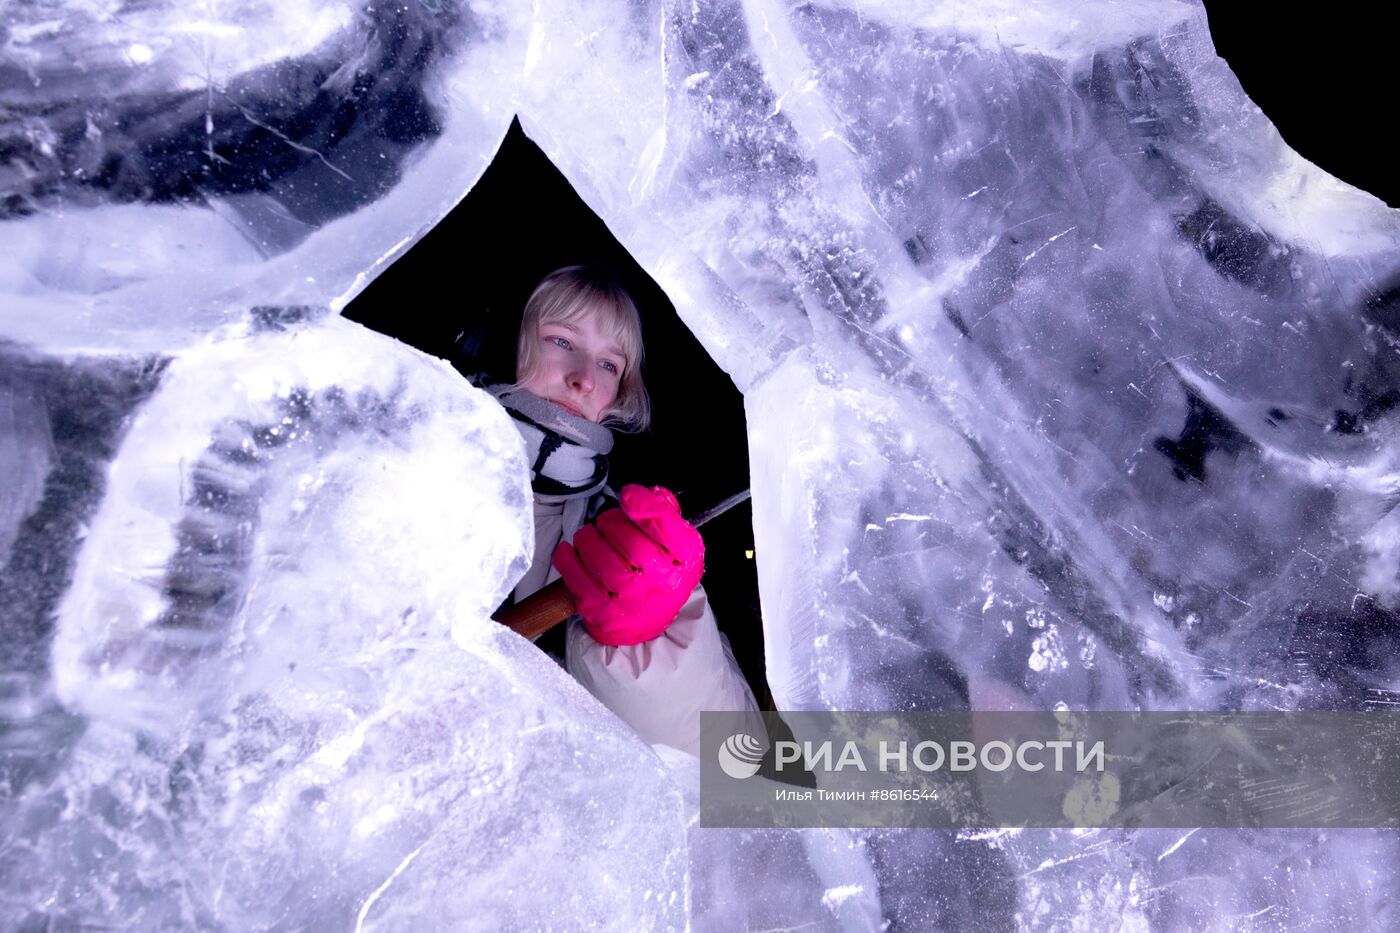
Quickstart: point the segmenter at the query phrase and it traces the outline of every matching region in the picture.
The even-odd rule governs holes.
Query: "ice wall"
[[[770,684],[781,708],[1357,708],[1394,702],[1397,514],[1395,288],[1400,228],[1395,213],[1304,162],[1286,147],[1213,52],[1202,10],[1190,4],[942,5],[921,13],[890,5],[711,3],[669,9],[658,54],[668,77],[663,129],[583,123],[590,87],[579,70],[523,111],[555,141],[549,151],[567,172],[597,186],[593,201],[673,296],[682,314],[747,393]],[[1285,928],[1385,922],[1395,890],[1388,836],[1139,832],[1107,834],[862,834],[886,918],[920,927],[1134,924],[1232,928],[1256,916]],[[592,151],[632,128],[636,173],[622,179]],[[635,205],[640,199],[674,237],[659,236]]]
[[[41,541],[35,521],[19,529],[5,576],[7,595],[64,574],[70,582],[48,618],[12,615],[6,681],[3,912],[5,926],[97,924],[125,928],[410,928],[429,918],[450,926],[673,926],[684,917],[686,880],[682,799],[654,754],[542,653],[488,619],[529,559],[529,498],[519,437],[500,407],[444,365],[334,316],[263,309],[249,325],[219,331],[133,382],[147,390],[104,471],[54,468],[36,513],[46,525],[78,524]],[[72,460],[70,416],[62,408],[50,417],[55,461]],[[25,570],[19,558],[41,543],[50,566]],[[70,496],[101,500],[75,520]],[[44,387],[32,377],[14,386],[22,400]],[[88,398],[73,390],[61,399],[81,413]],[[626,799],[633,810],[601,806],[604,799]]]
[[[344,638],[311,611],[271,625],[281,592],[315,581],[306,605],[335,604],[337,580],[374,578],[377,562],[283,574],[264,540],[295,564],[353,551],[340,518],[300,535],[299,484],[354,450],[379,458],[408,437],[362,414],[343,447],[289,446],[262,487],[224,453],[274,423],[275,395],[203,413],[195,401],[247,368],[296,385],[302,354],[246,352],[253,306],[340,308],[373,273],[444,213],[478,177],[512,113],[670,296],[687,323],[747,395],[769,679],[780,708],[1358,708],[1394,702],[1400,524],[1396,426],[1400,218],[1291,153],[1214,53],[1202,8],[1186,2],[859,4],[765,2],[441,4],[400,6],[146,7],[135,17],[87,7],[10,10],[4,62],[8,171],[0,330],[8,339],[4,525],[7,692],[8,862],[70,893],[12,916],[77,918],[90,837],[111,839],[113,904],[134,878],[159,878],[141,904],[201,891],[213,850],[250,853],[285,816],[252,817],[314,784],[333,813],[292,843],[325,854],[388,775],[458,775],[388,842],[304,869],[348,917],[391,875],[410,892],[452,884],[464,912],[500,893],[457,884],[477,869],[461,855],[506,836],[529,865],[567,865],[564,845],[518,824],[529,777],[577,758],[531,737],[500,748],[498,823],[455,801],[481,784],[435,756],[313,784],[323,750],[386,716],[389,746],[427,757],[416,711],[446,728],[486,729],[501,689],[471,690],[452,707],[437,685],[511,683],[545,734],[564,733],[558,699],[573,688],[527,651],[478,627],[419,685],[386,661],[397,648],[393,614],[436,599],[445,617],[475,617],[444,582],[455,569],[401,559],[404,580]],[[692,828],[688,881],[677,830],[619,861],[615,888],[646,922],[693,921],[718,928],[768,924],[775,890],[803,922],[860,929],[880,916],[900,927],[1384,927],[1393,911],[1395,843],[1379,833],[796,833],[727,834],[722,842]],[[209,530],[187,518],[208,476],[223,476],[261,516],[232,581],[252,603],[204,593],[197,625],[173,596]],[[302,736],[286,763],[255,741],[246,783],[217,752],[186,764],[181,750],[253,727],[223,721],[245,696],[284,709],[298,714],[261,734]],[[467,390],[385,341],[363,344],[364,359],[424,374],[417,418],[476,405]],[[626,778],[668,814],[690,808],[682,766],[666,772],[633,747]],[[194,816],[145,791],[189,769],[214,789]],[[158,813],[192,868],[148,870],[168,845],[129,830],[130,812]],[[321,646],[310,686],[269,666],[285,638]],[[386,517],[370,479],[349,466],[345,514]],[[319,384],[377,385],[370,409],[398,398],[376,364]],[[449,452],[430,431],[408,446],[434,465],[487,443],[471,434]],[[234,925],[250,899],[236,883],[202,915]],[[314,321],[297,327],[335,349],[367,338]],[[496,592],[510,568],[487,557],[475,603]],[[567,825],[586,852],[613,830],[581,819]],[[626,745],[597,710],[578,714],[589,733]],[[478,753],[505,730],[440,744]],[[189,482],[143,488],[161,463]],[[382,916],[398,921],[419,903],[411,892]],[[570,797],[586,815],[599,798],[580,784]],[[491,554],[479,529],[453,545]],[[131,532],[136,508],[166,531]],[[662,883],[637,867],[661,857]]]

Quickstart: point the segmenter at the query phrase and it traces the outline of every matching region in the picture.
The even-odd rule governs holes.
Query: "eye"
[[[610,361],[602,360],[599,365],[611,374],[616,375],[619,373],[619,367]]]
[[[567,338],[555,335],[548,338],[550,342],[551,342],[563,349],[568,350],[572,350],[572,344]]]

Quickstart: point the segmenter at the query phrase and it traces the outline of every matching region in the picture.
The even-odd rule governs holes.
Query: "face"
[[[554,322],[542,324],[537,335],[539,363],[531,377],[520,386],[575,415],[597,423],[616,400],[626,359],[616,342],[605,336],[599,326],[599,314],[591,312],[572,322]]]

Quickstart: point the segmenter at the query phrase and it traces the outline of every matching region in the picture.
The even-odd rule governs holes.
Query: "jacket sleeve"
[[[763,728],[753,696],[734,660],[728,642],[718,628],[702,586],[697,586],[665,632],[651,641],[620,647],[602,645],[589,636],[581,620],[570,620],[566,638],[566,664],[570,673],[605,705],[652,744],[663,744],[698,755],[700,750],[700,712],[705,710],[736,711],[752,713],[751,733],[761,737]]]

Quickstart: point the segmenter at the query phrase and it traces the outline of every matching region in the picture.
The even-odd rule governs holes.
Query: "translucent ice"
[[[445,925],[676,925],[683,917],[686,876],[682,799],[651,752],[544,655],[488,618],[529,558],[529,501],[519,436],[500,407],[446,366],[336,317],[309,320],[263,312],[251,326],[223,330],[165,364],[158,385],[132,418],[106,472],[102,503],[85,519],[51,634],[51,697],[38,664],[9,674],[3,881],[5,926],[48,921],[141,928],[341,926],[404,928],[429,915]],[[602,799],[626,799],[627,808],[599,806]],[[549,891],[538,903],[520,892]],[[27,642],[47,640],[31,627]]]
[[[494,427],[448,374],[329,321],[296,332],[333,349],[311,360],[274,333],[237,334],[253,306],[338,308],[475,182],[512,113],[665,291],[746,396],[769,680],[780,708],[1358,708],[1395,702],[1400,217],[1288,150],[1212,49],[1202,8],[1173,0],[1113,3],[777,3],[769,1],[143,8],[137,18],[85,5],[8,10],[2,508],[6,545],[7,892],[41,892],[10,915],[101,923],[147,909],[191,924],[285,923],[314,911],[403,924],[433,886],[510,922],[547,907],[512,900],[510,878],[552,864],[579,904],[600,905],[566,867],[574,849],[619,852],[608,890],[630,906],[607,917],[582,911],[550,920],[670,924],[686,913],[685,774],[662,768],[537,656],[476,624],[458,625],[456,655],[443,642],[451,619],[481,619],[522,536],[510,512],[520,475],[505,461],[472,487]],[[801,837],[781,858],[770,835],[726,835],[724,847],[690,833],[689,915],[698,927],[771,922],[762,898],[782,890],[802,922],[909,926],[1385,926],[1396,846],[1390,836],[1271,832],[866,832]],[[541,818],[530,782],[550,769],[602,773],[582,743],[627,763],[617,767],[650,811],[675,818],[610,825],[583,777],[550,792],[563,823]],[[417,494],[467,481],[466,506],[497,519],[457,539]],[[338,435],[273,441],[281,417]],[[491,810],[472,809],[459,795],[490,786]],[[432,424],[474,425],[460,444]],[[278,606],[297,606],[296,626],[278,624]],[[510,857],[497,876],[477,852]]]

